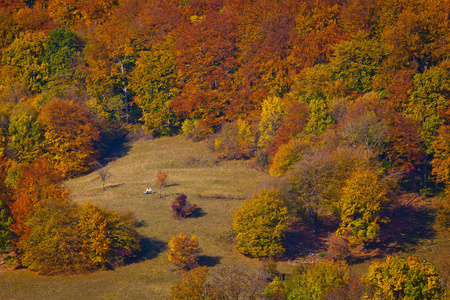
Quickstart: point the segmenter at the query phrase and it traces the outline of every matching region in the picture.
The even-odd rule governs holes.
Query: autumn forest
[[[450,0],[0,0],[0,246],[4,259],[42,275],[83,274],[125,265],[139,257],[142,250],[138,216],[133,211],[119,212],[90,202],[74,203],[64,182],[96,171],[105,185],[108,162],[112,161],[116,149],[131,139],[160,139],[179,136],[207,145],[219,161],[242,161],[267,175],[264,185],[250,194],[232,216],[233,249],[261,265],[258,276],[240,277],[242,266],[226,266],[220,280],[252,281],[245,288],[219,290],[218,275],[198,261],[199,248],[195,236],[176,235],[169,243],[169,259],[183,276],[170,290],[171,299],[235,299],[232,293],[244,299],[444,299],[450,295],[450,265],[444,257],[450,246],[442,247],[442,257],[430,259],[386,250],[390,229],[420,222],[420,215],[430,219],[430,230],[447,241],[450,228]],[[315,239],[325,236],[327,247],[315,264],[296,268],[288,275],[277,271],[275,267],[297,255],[293,228]],[[188,202],[190,195],[179,194],[171,205],[177,223],[199,214],[199,206]],[[363,261],[372,263],[364,277],[353,276],[348,268]],[[158,172],[159,197],[171,174]]]

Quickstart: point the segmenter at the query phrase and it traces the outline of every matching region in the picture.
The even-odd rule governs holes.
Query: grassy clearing
[[[217,162],[205,145],[187,140],[182,137],[175,137],[146,141],[138,141],[130,144],[123,156],[108,165],[111,176],[106,182],[106,191],[102,192],[102,183],[94,173],[66,182],[71,189],[73,199],[80,203],[88,201],[119,211],[129,210],[135,213],[143,225],[139,230],[144,237],[144,257],[139,261],[112,271],[101,271],[85,275],[61,277],[42,277],[26,270],[20,270],[1,274],[2,289],[0,291],[0,299],[168,299],[170,286],[181,278],[181,274],[173,270],[167,258],[167,244],[171,237],[181,232],[187,235],[195,234],[203,251],[201,258],[203,264],[213,266],[222,263],[239,262],[253,267],[256,263],[240,255],[232,248],[231,225],[233,213],[241,204],[242,200],[260,186],[265,177],[264,173],[248,167],[246,162],[231,161]],[[178,193],[186,193],[188,201],[201,207],[205,215],[198,218],[176,221],[171,216],[170,205]],[[157,192],[156,174],[159,169],[169,174],[168,186],[163,189],[163,197],[159,199],[158,194],[144,195],[144,190],[151,186]]]
[[[181,274],[173,270],[167,258],[167,244],[171,238],[181,232],[187,235],[195,234],[203,251],[201,258],[202,264],[213,267],[222,263],[240,263],[255,268],[258,262],[242,256],[233,249],[231,231],[233,213],[249,195],[263,185],[266,177],[264,173],[248,167],[247,162],[231,161],[217,162],[214,156],[203,143],[195,143],[182,137],[175,137],[146,141],[138,141],[127,145],[121,157],[108,165],[111,176],[106,183],[106,191],[102,192],[102,181],[93,173],[67,182],[74,200],[80,203],[88,201],[116,210],[131,210],[144,225],[138,229],[143,236],[143,257],[138,261],[112,271],[100,271],[85,275],[61,277],[42,277],[26,270],[0,273],[1,280],[0,299],[168,299],[171,284],[181,279]],[[428,218],[423,218],[422,214],[406,211],[394,218],[383,231],[384,241],[380,247],[383,254],[416,255],[433,263],[448,273],[447,259],[450,242],[447,235],[438,234],[434,236],[429,233],[430,226]],[[178,221],[171,218],[170,204],[179,193],[186,193],[188,201],[202,208],[204,216]],[[325,251],[323,243],[314,246],[319,236],[303,231],[291,237],[296,254]],[[157,192],[156,175],[159,169],[169,174],[168,186],[163,190],[163,197],[159,199],[158,194],[146,195],[142,193],[148,186]],[[365,275],[371,259],[351,266],[352,275]],[[296,261],[278,263],[278,271],[289,274]],[[308,256],[298,258],[307,262]]]

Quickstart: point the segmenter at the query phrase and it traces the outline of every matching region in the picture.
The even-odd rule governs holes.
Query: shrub
[[[201,253],[202,251],[198,244],[195,234],[190,238],[180,233],[179,235],[172,238],[168,243],[169,249],[168,259],[177,267],[182,270],[190,270],[198,266],[198,259],[197,254]]]
[[[134,256],[140,249],[140,237],[134,228],[134,219],[130,213],[123,214],[116,212],[108,211],[87,202],[80,207],[69,200],[60,200],[56,201],[48,201],[33,210],[25,223],[30,230],[27,236],[19,246],[22,263],[30,269],[44,275],[71,274],[83,273],[101,267],[110,267],[123,263],[126,258]]]
[[[202,299],[204,298],[205,290],[205,284],[208,273],[207,267],[198,267],[186,272],[183,276],[182,281],[174,284],[171,288],[170,293],[171,295],[170,300]]]
[[[236,249],[242,253],[254,257],[279,257],[283,255],[286,249],[283,247],[284,231],[287,220],[287,209],[279,198],[279,192],[274,189],[270,189],[261,191],[243,204],[241,208],[236,211],[234,215],[233,226],[235,234]]]
[[[428,263],[423,262],[418,257],[410,256],[407,260],[397,257],[388,256],[384,262],[375,262],[370,265],[368,274],[366,280],[374,297],[388,300],[401,299],[440,299],[441,288],[440,285],[440,279],[435,267]]]
[[[214,137],[214,151],[216,152],[219,159],[247,159],[253,156],[256,149],[256,140],[255,135],[252,131],[249,123],[240,119],[232,123],[227,123],[223,125],[219,133]]]
[[[46,202],[34,210],[26,221],[26,225],[30,228],[30,232],[19,248],[21,255],[22,264],[31,270],[36,271],[40,274],[45,275],[72,274],[82,273],[88,271],[90,267],[89,259],[83,250],[83,237],[77,231],[78,223],[77,206],[69,201]]]
[[[262,299],[262,294],[267,285],[267,273],[262,270],[252,272],[240,265],[225,264],[217,268],[212,272],[208,272],[207,267],[199,267],[189,271],[183,275],[182,281],[174,284],[171,288],[171,300],[200,299]]]
[[[352,256],[352,252],[347,239],[341,236],[337,236],[331,233],[328,237],[326,242],[327,246],[327,256],[330,260],[335,261],[344,261],[349,262]]]
[[[84,241],[83,245],[83,249],[88,255],[93,268],[107,268],[123,264],[129,258],[135,257],[141,248],[140,241],[141,237],[136,230],[136,224],[135,217],[131,212],[123,213],[109,211],[85,201],[81,208],[80,213],[80,221],[79,228]]]
[[[198,207],[194,204],[190,204],[187,200],[186,201],[187,197],[185,194],[180,194],[172,203],[171,207],[172,209],[174,218],[178,219],[185,218],[189,217],[189,216],[193,215],[197,208]]]
[[[224,264],[217,268],[212,272],[211,272],[206,281],[205,299],[262,299],[262,295],[267,285],[268,274],[264,270],[260,269],[255,272],[252,272],[241,265],[233,264]]]
[[[307,267],[301,267],[294,269],[291,277],[289,277],[284,281],[278,278],[271,283],[266,291],[266,295],[271,299],[279,299],[278,296],[283,299],[302,300],[310,300],[323,299],[324,295],[331,289],[347,285],[349,280],[349,272],[347,264],[343,262],[335,263],[328,261],[321,262],[318,262]]]

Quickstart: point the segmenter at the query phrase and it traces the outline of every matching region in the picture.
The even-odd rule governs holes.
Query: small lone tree
[[[168,175],[168,174],[159,170],[157,174],[157,183],[159,190],[159,198],[163,197],[162,196],[162,188],[167,185]]]
[[[94,164],[97,170],[98,176],[102,181],[102,191],[105,191],[105,183],[107,178],[111,177],[111,175],[109,172],[109,168],[104,168],[104,166],[99,162],[97,162]]]
[[[168,243],[169,249],[168,259],[177,266],[180,270],[190,270],[194,268],[198,267],[198,261],[197,254],[201,253],[202,251],[198,244],[195,234],[190,238],[189,238],[181,233],[179,235],[172,238]]]

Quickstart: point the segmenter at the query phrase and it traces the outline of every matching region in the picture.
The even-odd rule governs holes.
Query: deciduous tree
[[[172,238],[168,243],[169,249],[168,259],[179,269],[188,271],[194,268],[198,267],[198,261],[197,254],[201,253],[202,251],[198,243],[195,235],[189,238],[181,233],[179,235]]]
[[[341,222],[337,233],[348,236],[350,243],[355,244],[365,244],[374,239],[379,230],[379,221],[387,221],[380,218],[380,214],[384,205],[387,201],[386,195],[387,191],[386,187],[376,174],[372,172],[358,170],[347,180],[342,192],[342,196],[339,203]]]
[[[55,163],[55,167],[66,177],[82,173],[89,170],[95,157],[95,144],[99,138],[99,132],[95,123],[86,108],[72,101],[68,102],[56,99],[47,103],[42,109],[38,118],[39,123],[42,124],[45,131],[46,149],[50,157]]]
[[[25,241],[31,229],[27,222],[34,210],[48,202],[58,202],[65,201],[68,197],[68,191],[62,187],[62,177],[60,172],[47,160],[41,157],[36,160],[31,164],[23,167],[20,173],[20,178],[14,191],[13,202],[9,204],[11,213],[13,220],[12,228],[14,232],[19,238],[18,246]]]
[[[399,257],[388,256],[385,261],[372,263],[369,267],[369,271],[366,280],[372,289],[374,296],[389,300],[400,299],[441,299],[441,294],[440,279],[435,267],[429,263],[427,263],[416,257],[410,255],[406,260]]]
[[[163,197],[162,196],[162,188],[166,186],[167,185],[168,175],[168,174],[160,170],[157,173],[156,177],[156,181],[158,186],[159,192],[159,198]]]
[[[235,240],[237,250],[242,253],[254,257],[265,257],[274,258],[282,256],[286,250],[283,245],[284,239],[284,231],[287,224],[287,209],[280,199],[280,195],[278,191],[273,188],[268,190],[262,190],[244,203],[234,214],[233,225],[233,229],[236,235]]]

